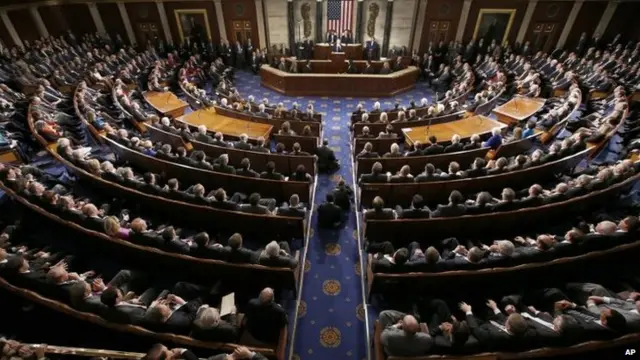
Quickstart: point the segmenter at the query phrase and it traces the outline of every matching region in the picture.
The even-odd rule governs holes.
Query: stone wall
[[[285,47],[288,47],[288,38],[287,15],[287,0],[270,0],[262,2],[265,7],[266,19],[269,47],[274,44],[280,46],[280,44],[285,44]]]
[[[411,36],[412,28],[414,20],[414,16],[418,9],[417,10],[418,0],[394,0],[392,19],[392,24],[390,36],[389,47],[400,47],[405,46],[410,47]]]

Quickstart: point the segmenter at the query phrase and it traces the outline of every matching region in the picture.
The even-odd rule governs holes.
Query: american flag
[[[327,5],[327,20],[328,18],[327,30],[335,30],[339,38],[343,30],[350,30],[352,29],[354,5],[354,0],[328,0]]]

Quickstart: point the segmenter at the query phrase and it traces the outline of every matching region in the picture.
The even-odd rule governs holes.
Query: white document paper
[[[234,309],[235,305],[235,297],[234,293],[230,293],[222,298],[221,302],[220,311],[220,316],[224,316],[231,313]]]

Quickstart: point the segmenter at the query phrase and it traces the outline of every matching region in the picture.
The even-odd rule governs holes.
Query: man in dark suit
[[[233,211],[240,211],[240,206],[236,202],[228,199],[225,190],[220,188],[214,192],[214,200],[209,205],[215,208],[228,210]]]
[[[326,39],[326,43],[330,44],[331,45],[335,44],[338,39],[338,37],[335,31],[331,30],[327,33]]]
[[[444,149],[443,145],[438,144],[436,136],[432,135],[430,135],[428,141],[429,139],[429,144],[425,146],[424,150],[423,151],[423,155],[433,155],[443,153]]]
[[[190,254],[194,256],[219,260],[225,260],[230,252],[221,244],[210,241],[209,235],[205,232],[200,232],[193,237],[193,245],[191,249]]]
[[[261,178],[273,180],[284,180],[284,175],[275,171],[275,162],[271,161],[268,161],[266,165],[265,171],[263,171],[260,175]]]
[[[364,58],[369,61],[375,60],[379,60],[380,58],[379,50],[379,46],[375,38],[371,38],[370,40],[366,41],[365,46],[365,56]]]
[[[150,305],[144,318],[147,327],[154,331],[188,335],[190,333],[192,324],[196,317],[198,310],[202,304],[202,300],[198,298],[190,301],[186,301],[180,297],[174,294],[169,294],[165,297],[157,300]]]
[[[286,203],[282,206],[277,208],[276,214],[280,216],[295,217],[300,217],[304,218],[306,215],[306,210],[303,204],[300,203],[298,194],[293,194],[290,198],[288,204]]]
[[[400,206],[396,206],[397,219],[409,219],[430,218],[430,210],[425,206],[423,197],[417,193],[413,197],[411,205],[409,209],[404,209]]]
[[[535,330],[529,327],[525,319],[521,314],[513,313],[507,317],[499,310],[497,304],[492,300],[488,300],[487,305],[492,314],[489,317],[489,321],[482,324],[479,323],[472,311],[471,306],[463,302],[460,304],[460,308],[466,315],[466,320],[471,330],[471,334],[474,335],[484,349],[507,349],[511,351],[520,351],[531,346],[530,344],[536,336]]]
[[[255,214],[268,215],[272,215],[272,213],[267,206],[261,205],[261,198],[259,193],[252,193],[248,198],[249,203],[240,205],[240,211]]]
[[[191,333],[191,337],[200,340],[212,342],[217,342],[238,343],[241,330],[238,321],[235,308],[231,313],[221,317],[218,309],[204,305],[197,311],[197,316],[193,323],[193,329]]]
[[[291,254],[291,251],[288,243],[284,241],[280,242],[272,241],[265,246],[265,250],[259,255],[258,264],[273,267],[287,267],[293,269],[298,265],[298,259]]]
[[[366,210],[364,213],[364,220],[388,220],[395,219],[396,215],[393,210],[394,209],[384,207],[384,201],[381,197],[377,196],[372,200],[372,209]]]
[[[374,68],[369,60],[366,61],[365,69],[363,70],[363,74],[372,75],[370,74],[375,74],[376,72],[375,68]]]
[[[345,179],[339,179],[337,186],[333,189],[332,193],[334,196],[336,206],[337,205],[345,211],[349,211],[352,202],[353,196],[353,189],[347,185]]]
[[[415,178],[415,182],[419,183],[421,182],[438,181],[440,178],[439,174],[436,174],[436,169],[434,165],[429,163],[428,162],[426,166],[425,164],[425,171],[421,173]]]
[[[115,286],[106,288],[101,294],[101,302],[108,307],[107,311],[105,315],[107,320],[127,324],[139,324],[143,322],[147,309],[150,304],[159,294],[155,289],[151,288],[146,291],[136,298],[134,294],[123,294],[122,290]]]
[[[255,339],[270,344],[276,344],[279,338],[280,329],[287,325],[288,321],[285,309],[275,302],[273,289],[269,288],[265,288],[260,293],[259,297],[254,299],[250,300],[245,310],[246,328]]]
[[[367,174],[362,174],[359,180],[359,184],[382,183],[387,183],[390,177],[386,174],[382,173],[383,169],[381,162],[377,162],[372,165],[371,173]]]
[[[328,139],[324,139],[322,145],[316,149],[317,163],[318,171],[329,172],[337,170],[340,166],[339,162],[335,155],[334,151],[329,147]]]
[[[346,30],[345,31],[344,30],[340,39],[342,44],[351,44],[353,41],[350,31]]]
[[[250,161],[248,158],[243,158],[240,164],[240,168],[236,169],[235,174],[236,172],[236,175],[248,177],[256,178],[260,177],[260,174],[249,167],[251,166]]]
[[[334,197],[332,193],[328,193],[326,196],[326,200],[323,204],[319,205],[317,209],[318,215],[318,225],[323,228],[334,228],[340,226],[344,220],[343,212],[341,208],[334,203]]]
[[[466,208],[464,204],[464,199],[461,193],[457,190],[453,190],[449,197],[449,204],[445,205],[438,205],[437,209],[431,213],[431,217],[455,217],[464,215],[466,211]]]
[[[449,66],[445,66],[444,70],[440,76],[436,79],[432,81],[432,85],[436,91],[444,91],[449,88],[452,79]]]
[[[259,254],[249,249],[243,247],[243,239],[241,235],[235,232],[228,240],[228,244],[225,248],[228,253],[227,261],[234,263],[256,263],[258,259]]]

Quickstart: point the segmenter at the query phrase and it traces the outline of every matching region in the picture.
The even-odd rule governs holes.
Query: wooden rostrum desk
[[[338,71],[321,71],[322,70],[335,70],[335,62],[328,61],[312,61],[313,73],[290,73],[284,72],[267,65],[263,65],[260,72],[262,85],[285,95],[296,96],[337,96],[360,97],[389,97],[414,88],[419,74],[419,69],[411,66],[403,70],[386,75],[375,74],[371,75],[338,73]],[[344,62],[345,71],[348,63]],[[319,71],[323,73],[315,73]]]

